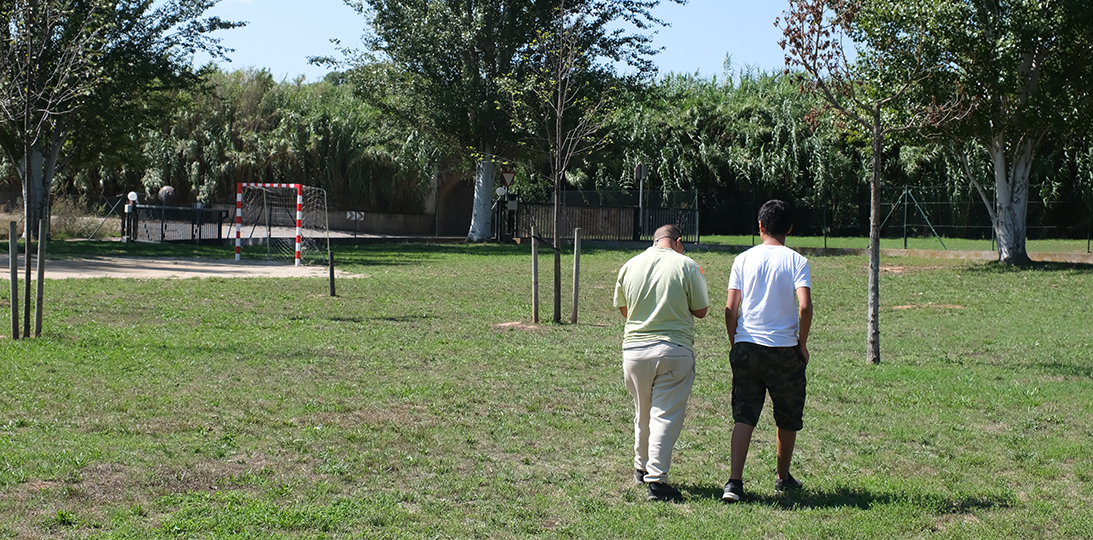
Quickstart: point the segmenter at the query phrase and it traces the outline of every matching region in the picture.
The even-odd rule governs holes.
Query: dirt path
[[[155,258],[95,257],[82,259],[46,259],[45,274],[46,279],[112,278],[176,279],[217,277],[224,278],[261,277],[313,277],[330,276],[327,266],[307,266],[297,267],[289,263],[246,260],[242,261],[188,258]],[[9,256],[4,254],[0,259],[0,279],[10,281]],[[18,258],[19,279],[23,279],[24,265],[23,257]],[[336,277],[353,277],[353,274],[344,273],[336,269]],[[36,275],[36,268],[32,266],[32,275]]]

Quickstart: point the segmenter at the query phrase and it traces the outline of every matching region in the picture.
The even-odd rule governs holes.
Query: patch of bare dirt
[[[268,261],[185,258],[160,258],[96,257],[84,259],[46,259],[45,274],[46,279],[115,278],[168,279],[203,278],[294,277],[329,277],[329,269],[325,266],[295,266],[291,263]],[[335,277],[349,278],[362,276],[341,271],[335,268]],[[0,256],[0,268],[9,268],[9,256]],[[5,280],[10,279],[8,272],[0,272]],[[24,266],[21,256],[17,262],[21,270]]]
[[[941,266],[909,266],[889,264],[881,264],[879,270],[883,273],[894,274],[898,275],[913,272],[917,272],[929,270],[934,270],[944,268]],[[869,269],[867,265],[865,269]]]
[[[511,322],[495,324],[490,327],[496,330],[504,330],[509,329],[514,330],[533,331],[544,330],[543,326],[531,323],[519,321]]]
[[[940,517],[936,520],[932,530],[936,532],[942,532],[951,527],[962,525],[972,525],[981,523],[979,518],[972,514],[964,513],[966,514],[947,514]]]

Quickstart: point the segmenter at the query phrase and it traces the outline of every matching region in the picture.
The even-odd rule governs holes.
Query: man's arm
[[[725,316],[726,329],[730,342],[731,346],[735,344],[735,336],[738,320],[740,313],[740,306],[742,298],[740,289],[729,289],[726,303]]]
[[[813,317],[813,305],[811,299],[810,288],[806,287],[801,287],[796,289],[796,293],[799,306],[799,342],[798,346],[806,363],[809,361],[809,352],[807,348],[807,341]]]
[[[708,311],[708,307],[697,310],[691,310],[691,312],[696,318],[701,319],[705,317]]]
[[[619,309],[621,314],[624,318],[628,318],[628,313],[627,306],[621,306],[617,309]]]

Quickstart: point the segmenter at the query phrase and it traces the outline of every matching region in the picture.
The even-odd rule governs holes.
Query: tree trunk
[[[561,261],[560,238],[560,214],[561,204],[560,200],[561,186],[561,172],[555,172],[554,191],[553,228],[554,270],[554,303],[553,322],[557,324],[561,323]]]
[[[998,240],[999,261],[1008,264],[1025,264],[1031,262],[1026,250],[1027,228],[1027,210],[1029,194],[1029,178],[1033,155],[1033,143],[1029,140],[1023,140],[1018,146],[1013,162],[1007,163],[1004,139],[1002,135],[997,135],[987,149],[991,158],[994,171],[996,191],[995,202],[995,229]]]
[[[25,156],[20,165],[23,174],[25,223],[24,232],[24,238],[35,239],[38,232],[38,227],[29,225],[38,223],[40,219],[49,219],[50,213],[50,191],[55,163],[55,159],[52,152],[47,158],[43,158],[42,152],[37,149],[32,149],[27,155],[30,159],[30,167],[23,166],[27,160]]]
[[[467,238],[467,242],[482,242],[488,240],[491,234],[492,206],[494,191],[493,187],[495,170],[491,146],[485,145],[483,153],[485,154],[477,163],[473,206],[471,223]]]
[[[879,266],[880,252],[879,245],[880,223],[880,188],[883,141],[883,134],[881,130],[880,107],[874,109],[873,126],[873,139],[872,174],[870,184],[870,224],[869,247],[868,300],[867,331],[867,362],[871,364],[880,364],[879,301]]]

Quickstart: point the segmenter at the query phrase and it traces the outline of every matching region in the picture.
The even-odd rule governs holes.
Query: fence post
[[[18,288],[18,264],[17,257],[18,253],[17,244],[17,224],[14,220],[10,222],[9,245],[10,287],[11,319],[11,339],[19,339],[19,324],[18,319],[19,315]]]
[[[332,298],[336,296],[335,283],[335,275],[334,256],[333,251],[328,251],[329,265],[329,294]]]
[[[695,190],[694,204],[695,220],[695,238],[696,248],[700,241],[700,230],[699,225],[700,220],[699,199],[699,191]]]
[[[131,205],[133,210],[130,215],[129,230],[129,241],[136,241],[138,237],[139,223],[139,211],[138,206],[135,202]]]
[[[574,233],[574,266],[572,294],[572,303],[571,324],[576,324],[578,317],[578,300],[579,284],[580,262],[580,228],[575,228]]]
[[[535,225],[531,225],[530,230],[532,253],[532,286],[533,290],[532,303],[532,323],[539,323],[539,295],[538,262],[538,241],[536,237]]]
[[[751,215],[752,219],[750,220],[752,233],[751,238],[751,245],[754,246],[755,242],[756,229],[758,225],[755,219],[757,216],[757,197],[756,188],[752,187],[752,210]]]
[[[47,219],[40,219],[39,226],[39,233],[37,263],[37,275],[36,292],[34,337],[39,337],[41,333],[42,328],[44,293],[45,259],[44,260],[47,240]]]
[[[903,208],[904,212],[903,221],[903,245],[905,251],[907,248],[908,232],[907,234],[908,220],[908,192],[909,190],[907,186],[904,186],[902,200],[903,198]]]

